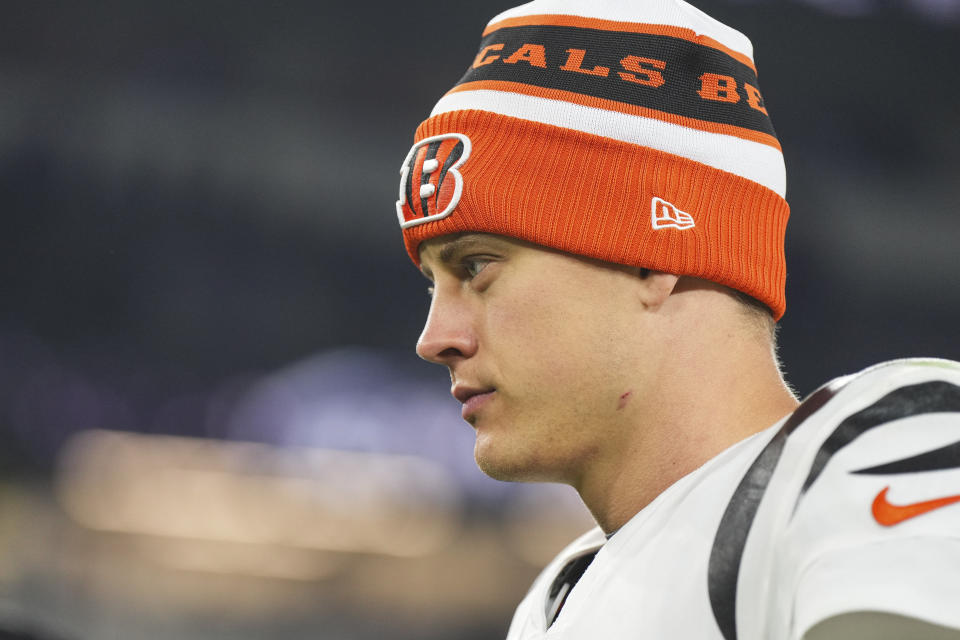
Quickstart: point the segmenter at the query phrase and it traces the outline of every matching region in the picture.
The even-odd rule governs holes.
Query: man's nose
[[[416,352],[422,359],[438,364],[450,366],[457,360],[472,357],[477,351],[477,340],[469,310],[464,302],[437,292],[432,299],[429,313],[416,347]]]

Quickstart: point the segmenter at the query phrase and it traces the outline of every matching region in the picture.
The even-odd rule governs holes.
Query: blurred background
[[[484,23],[512,3],[348,3],[107,0],[96,3],[27,2],[8,5],[0,29],[0,283],[0,627],[12,637],[56,640],[502,638],[513,608],[542,564],[591,522],[570,489],[501,484],[485,478],[472,464],[472,430],[461,420],[444,371],[416,360],[412,349],[428,307],[424,281],[405,257],[394,212],[401,163],[416,126],[471,62]],[[754,42],[762,89],[786,154],[792,218],[788,232],[788,312],[782,324],[781,353],[789,380],[802,395],[831,378],[885,359],[918,354],[958,358],[960,197],[960,0],[694,0],[693,4],[748,34]]]

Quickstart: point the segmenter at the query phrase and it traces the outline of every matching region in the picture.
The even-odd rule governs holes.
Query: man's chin
[[[496,480],[510,482],[554,482],[562,480],[544,472],[537,460],[532,460],[515,449],[504,451],[492,446],[490,442],[484,443],[479,437],[474,450],[476,464],[484,474]]]
[[[475,444],[474,455],[475,461],[479,469],[488,476],[494,479],[502,481],[522,481],[526,465],[521,464],[516,458],[516,451],[498,451],[496,446],[490,442],[490,438],[482,434],[478,434]]]
[[[499,461],[492,460],[484,457],[477,457],[476,460],[477,465],[484,474],[495,480],[507,482],[517,482],[530,481],[527,474],[524,469],[515,465],[507,465]]]

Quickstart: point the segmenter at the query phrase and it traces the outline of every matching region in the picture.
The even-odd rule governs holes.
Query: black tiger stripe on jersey
[[[814,458],[814,462],[797,499],[797,506],[806,493],[819,477],[832,456],[864,433],[876,427],[907,417],[939,412],[960,412],[960,387],[944,381],[932,381],[899,388],[889,393],[872,405],[844,419],[824,442]]]
[[[888,475],[942,470],[960,468],[960,441],[907,458],[868,468],[852,471],[853,474],[876,475]],[[960,415],[957,420],[960,422]]]
[[[713,47],[666,35],[611,31],[570,26],[535,25],[500,28],[483,37],[478,58],[457,84],[488,81],[513,82],[535,87],[565,91],[713,123],[736,126],[775,136],[771,121],[763,107],[755,70],[730,55]],[[734,82],[720,86],[718,95],[707,99],[704,89],[704,75],[728,78]],[[635,67],[640,60],[644,61],[639,73]]]
[[[802,403],[754,461],[735,491],[720,522],[708,565],[708,589],[714,616],[725,640],[736,640],[736,596],[740,565],[747,538],[763,496],[782,453],[787,438],[797,427],[838,393],[845,385],[846,381],[819,389]],[[902,387],[889,393],[872,405],[844,419],[818,450],[813,465],[797,499],[797,504],[820,475],[832,456],[868,430],[910,416],[939,412],[960,412],[960,387],[944,381],[933,381]],[[929,470],[960,466],[960,442],[910,458],[859,471],[859,473],[898,473],[905,472],[891,469]]]
[[[740,565],[747,538],[760,503],[782,453],[787,437],[801,424],[829,401],[844,385],[840,383],[823,387],[811,395],[796,409],[755,460],[744,476],[730,500],[719,524],[708,566],[708,589],[712,611],[725,640],[737,640],[736,618],[736,596]]]

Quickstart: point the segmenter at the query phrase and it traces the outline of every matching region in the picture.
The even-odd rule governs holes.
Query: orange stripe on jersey
[[[752,60],[747,56],[726,46],[714,39],[696,32],[691,29],[674,26],[624,22],[567,15],[533,15],[507,19],[488,25],[482,35],[484,37],[493,32],[503,28],[523,26],[537,26],[542,25],[575,27],[608,31],[669,36],[713,48],[726,54],[747,66],[756,74],[756,68]]]
[[[741,127],[682,116],[644,107],[567,91],[539,87],[516,82],[487,80],[470,82],[460,84],[451,89],[448,94],[464,91],[485,90],[508,92],[568,102],[584,106],[654,119],[707,132],[733,136],[767,145],[782,151],[780,144],[776,137],[765,133]]]

